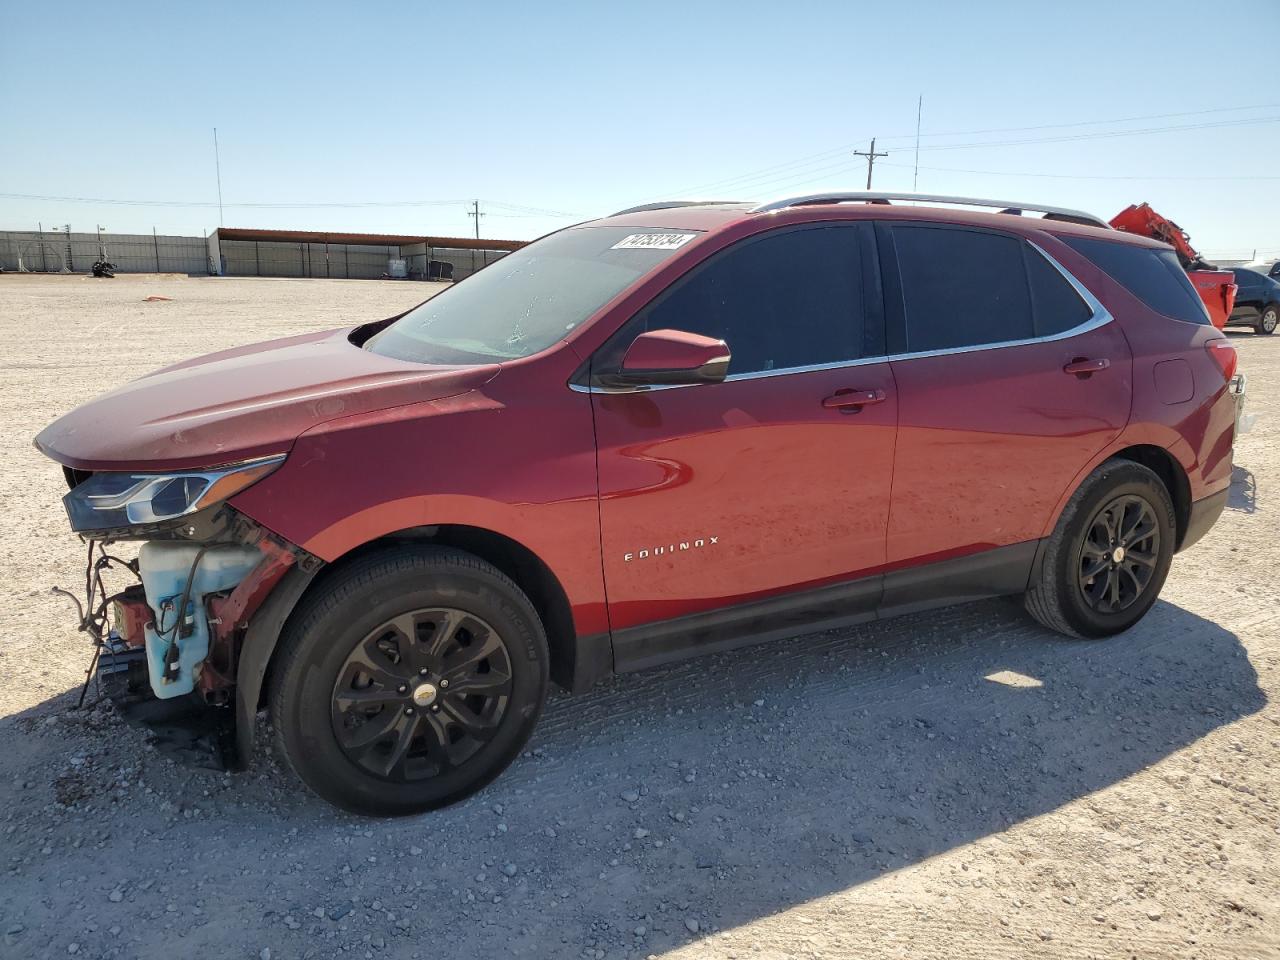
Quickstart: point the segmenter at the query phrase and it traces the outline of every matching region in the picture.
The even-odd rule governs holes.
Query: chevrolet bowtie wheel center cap
[[[1124,560],[1125,556],[1125,549],[1121,546],[1117,546],[1114,550],[1112,554],[1113,561],[1118,564]],[[415,698],[416,700],[416,693]]]
[[[420,707],[426,707],[431,705],[436,700],[438,691],[436,686],[431,683],[423,683],[414,688],[412,695],[413,702]]]

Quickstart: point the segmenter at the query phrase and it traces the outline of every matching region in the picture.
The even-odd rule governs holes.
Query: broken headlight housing
[[[188,515],[225,500],[271,473],[285,460],[281,455],[243,462],[215,469],[161,473],[119,472],[94,473],[64,496],[63,501],[74,532],[89,532],[124,528],[163,522]]]

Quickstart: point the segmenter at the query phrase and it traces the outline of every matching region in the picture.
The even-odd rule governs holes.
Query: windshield
[[[596,310],[696,236],[698,232],[636,227],[582,226],[561,231],[515,251],[416,308],[369,340],[365,348],[376,354],[404,360],[444,365],[485,363],[529,356],[549,347],[587,320]]]

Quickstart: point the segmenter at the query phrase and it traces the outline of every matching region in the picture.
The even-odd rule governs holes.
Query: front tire
[[[1255,327],[1256,333],[1264,335],[1272,335],[1280,322],[1280,304],[1268,304],[1263,310]]]
[[[438,547],[398,547],[368,555],[331,574],[308,593],[282,635],[270,702],[277,746],[288,765],[318,796],[354,813],[382,816],[409,815],[451,804],[483,788],[512,762],[529,738],[545,700],[548,681],[547,640],[541,623],[529,599],[500,571],[469,553]]]
[[[1065,635],[1082,638],[1102,638],[1130,629],[1153,605],[1168,574],[1176,539],[1176,517],[1171,497],[1162,480],[1149,468],[1128,460],[1117,459],[1104,462],[1086,478],[1067,505],[1044,549],[1041,568],[1025,598],[1026,608],[1041,624]]]

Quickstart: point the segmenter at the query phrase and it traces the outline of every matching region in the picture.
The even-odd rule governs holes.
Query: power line
[[[518,204],[495,200],[485,200],[486,204],[522,213],[535,215],[571,217],[581,215],[576,213]]]
[[[1280,175],[1233,175],[1211,176],[1147,175],[1098,175],[1076,174],[1040,173],[1013,171],[1000,171],[947,167],[925,166],[920,169],[941,172],[946,172],[1013,177],[1026,177],[1073,180],[1159,181],[1199,181],[1208,182],[1231,181],[1261,181],[1280,180]],[[912,165],[885,161],[885,165],[908,169]]]
[[[797,177],[791,177],[784,180],[776,180],[766,184],[761,184],[755,189],[772,191],[789,190],[824,181],[830,181],[834,174],[846,171],[853,172],[860,164],[855,161],[846,161],[832,167],[808,172]]]
[[[435,206],[448,206],[472,202],[463,200],[429,200],[288,202],[227,202],[226,207],[257,209],[383,208]],[[159,200],[9,193],[0,193],[0,199],[52,202],[70,202],[133,206],[212,208],[225,205],[210,201],[193,201]],[[525,215],[534,216],[572,218],[580,214],[534,208],[522,208],[516,205],[500,204],[496,201],[483,201],[509,209],[528,211]]]
[[[928,137],[967,136],[994,133],[1003,133],[1100,125],[1106,124],[1203,115],[1217,113],[1280,108],[1280,104],[1272,103],[1181,112],[1133,116],[1120,118],[1078,121],[1054,124],[1041,124],[1029,126],[981,129],[981,130],[934,132],[922,135]],[[906,139],[914,134],[904,134],[880,138],[883,139]]]
[[[691,195],[718,188],[742,188],[752,182],[767,179],[771,175],[812,166],[853,149],[858,143],[849,143],[841,146],[784,161],[734,176],[666,192],[663,196],[678,196]],[[1119,123],[1275,108],[1280,106],[1274,103],[1214,108],[1203,110],[1156,114],[1017,127],[990,128],[977,130],[925,133],[921,136],[930,138],[960,136],[973,136],[990,133],[1007,133]],[[1144,133],[1163,132],[1180,129],[1204,129],[1200,124],[1145,129]],[[877,138],[885,140],[915,138],[913,133]],[[1105,131],[1100,134],[1107,137],[1129,135],[1128,131]],[[922,144],[921,149],[939,149],[950,145]],[[1224,121],[1224,124],[1249,123],[1255,119]],[[1063,142],[1061,138],[1053,137],[1037,142]],[[991,141],[984,145],[1012,145],[1002,141]],[[1089,135],[1072,135],[1066,139],[1086,139]],[[1266,123],[1274,118],[1263,118]],[[1018,143],[1038,141],[1026,140]]]
[[[841,155],[841,159],[821,166],[814,166],[812,161],[798,166],[810,168],[806,170],[796,169],[790,173],[774,174],[766,173],[751,177],[740,178],[737,184],[723,188],[736,191],[762,189],[783,180],[793,180],[797,175],[807,177],[811,180],[817,175],[833,171],[850,169],[855,165],[848,160],[848,148],[842,148],[835,152]],[[671,195],[676,196],[690,191],[673,191]]]
[[[803,185],[826,179],[826,175],[851,169],[852,165],[844,161],[815,167],[813,159],[790,164],[776,165],[773,170],[788,166],[795,167],[794,175],[765,173],[753,176],[739,177],[735,190],[771,190]],[[1108,138],[1131,135],[1149,135],[1179,130],[1202,129],[1207,127],[1236,125],[1244,123],[1275,122],[1279,117],[1237,121],[1226,121],[1218,123],[1149,128],[1139,131],[1110,131],[1098,136]],[[960,146],[1009,145],[1040,142],[1061,142],[1065,140],[1092,139],[1095,135],[1075,135],[1063,138],[1043,138],[988,144],[968,144]],[[952,145],[921,145],[921,150],[945,149]],[[904,166],[884,160],[891,166]],[[921,169],[943,169],[925,166]]]
[[[1013,146],[1031,144],[1066,142],[1159,134],[1173,132],[1280,122],[1280,116],[1211,122],[1206,123],[1143,128],[1131,130],[1096,132],[1060,136],[999,141],[982,141],[958,144],[935,144],[922,146],[921,150],[942,150]]]

